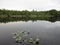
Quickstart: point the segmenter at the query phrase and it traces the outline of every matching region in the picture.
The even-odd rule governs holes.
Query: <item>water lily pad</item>
[[[30,38],[29,41],[31,43],[33,43],[33,38]]]

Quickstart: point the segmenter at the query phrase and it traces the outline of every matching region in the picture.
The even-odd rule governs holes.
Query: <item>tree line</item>
[[[54,9],[47,11],[38,11],[34,10],[30,11],[26,10],[19,11],[15,10],[12,10],[0,9],[0,15],[55,15],[59,16],[60,15],[60,11],[58,11]]]
[[[47,20],[53,22],[58,21],[56,20],[60,20],[60,11],[58,11],[54,9],[47,11],[38,11],[34,10],[30,11],[26,10],[19,11],[15,10],[12,10],[0,9],[0,22],[4,22],[15,21],[21,21],[19,20],[24,21],[33,20],[31,21],[40,20]],[[23,16],[21,17],[16,17],[20,15],[21,15]],[[15,17],[10,17],[13,16],[14,16],[15,14]],[[25,17],[24,18],[24,16],[25,16]]]

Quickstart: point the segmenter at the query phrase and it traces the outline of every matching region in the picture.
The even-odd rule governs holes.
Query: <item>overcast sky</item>
[[[32,9],[37,10],[46,10],[55,9],[60,10],[60,0],[0,0],[0,9],[6,9],[19,10],[34,10]]]

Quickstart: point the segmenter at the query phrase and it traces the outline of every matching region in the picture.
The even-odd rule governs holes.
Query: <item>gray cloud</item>
[[[60,0],[0,0],[0,8],[11,9],[15,10],[13,9],[18,10],[26,10],[24,9],[30,10],[34,10],[32,9],[39,10],[44,10],[55,9],[60,10],[60,2],[59,4]]]

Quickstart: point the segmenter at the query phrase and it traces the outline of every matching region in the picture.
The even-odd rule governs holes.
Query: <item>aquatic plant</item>
[[[36,44],[39,44],[40,40],[38,37],[37,37],[35,41]]]
[[[16,42],[21,42],[22,37],[16,37],[15,41],[16,39]]]
[[[16,31],[18,32],[14,32],[13,35],[14,35],[13,38],[17,41],[15,42],[19,42],[28,36],[28,32],[24,31],[20,32]]]
[[[39,44],[40,40],[38,36],[37,37],[36,36],[34,40],[34,38],[28,38],[28,37],[30,33],[31,32],[23,31],[21,32],[14,32],[13,35],[14,35],[13,38],[14,38],[16,42],[21,43],[23,42],[21,41],[25,42],[29,41],[27,42],[30,43]]]
[[[14,32],[13,35],[15,36],[19,36],[19,32],[17,31],[18,32]]]
[[[32,38],[29,39],[29,43],[39,44],[40,40],[37,36],[35,40]]]
[[[30,38],[29,41],[31,43],[33,43],[33,38]]]

